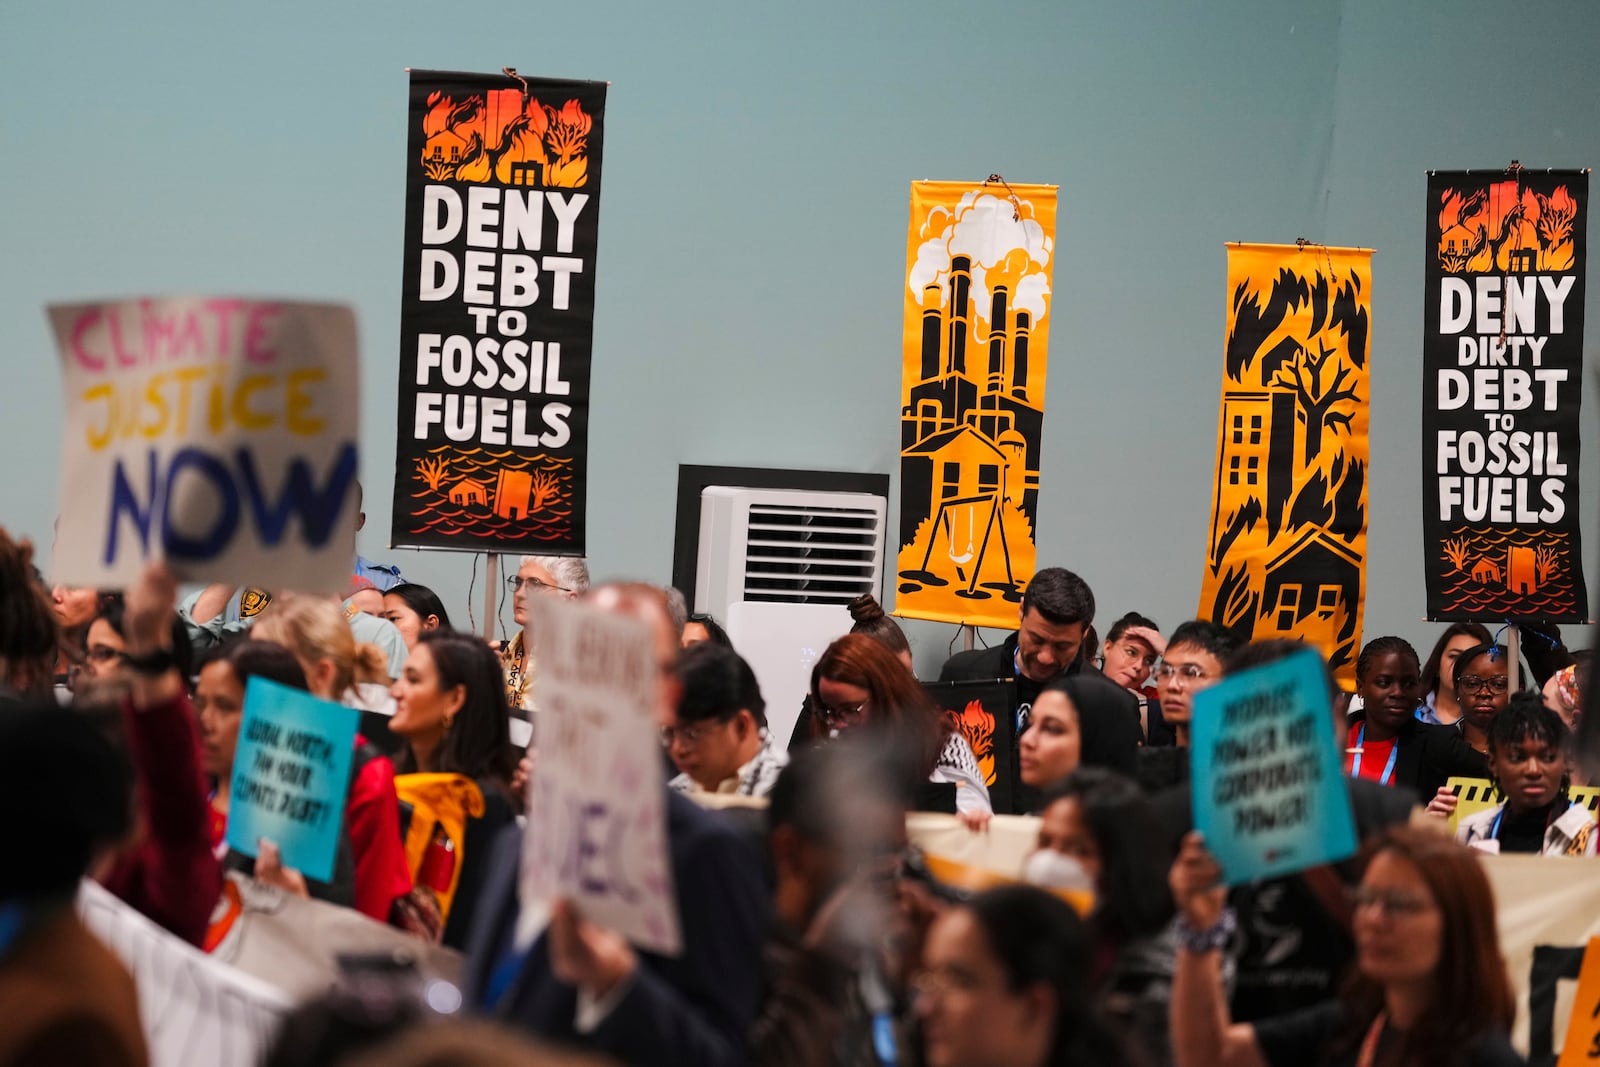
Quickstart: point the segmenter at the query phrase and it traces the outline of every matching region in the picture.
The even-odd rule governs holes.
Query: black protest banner
[[[924,688],[936,704],[953,719],[958,730],[970,743],[989,791],[992,810],[1001,814],[1016,813],[1022,789],[1017,768],[1015,731],[1017,698],[1016,681],[1009,679],[924,683]]]
[[[391,540],[395,546],[580,555],[585,549],[586,456],[605,83],[418,71],[411,76],[397,452]]]
[[[1577,512],[1587,186],[1585,171],[1504,171],[1432,172],[1428,181],[1423,407],[1424,539],[1428,619],[1442,621],[1501,619],[1571,623],[1588,617]]]

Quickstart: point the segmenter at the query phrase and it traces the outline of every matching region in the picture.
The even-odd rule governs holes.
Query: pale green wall
[[[611,79],[596,339],[590,530],[596,572],[666,581],[679,462],[892,471],[896,457],[901,275],[909,180],[987,176],[1062,186],[1040,524],[1040,561],[1078,568],[1094,585],[1107,617],[1137,606],[1170,627],[1195,609],[1206,528],[1223,329],[1225,240],[1311,240],[1375,246],[1369,635],[1397,631],[1423,643],[1418,450],[1424,169],[1431,166],[1588,165],[1600,146],[1600,78],[1589,54],[1600,35],[1600,8],[1590,3],[1196,2],[958,4],[944,3],[386,3],[165,4],[144,10],[108,3],[8,4],[0,15],[0,191],[0,343],[10,384],[0,392],[0,426],[11,459],[0,476],[0,522],[49,541],[60,392],[40,305],[52,299],[184,290],[300,295],[354,302],[363,322],[366,396],[361,407],[370,525],[362,546],[465,605],[465,559],[382,550],[393,449],[407,65]],[[953,630],[918,625],[919,667],[934,669]]]

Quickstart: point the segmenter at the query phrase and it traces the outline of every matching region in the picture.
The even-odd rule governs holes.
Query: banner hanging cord
[[[1511,211],[1516,211],[1520,208],[1522,194],[1521,183],[1523,168],[1519,160],[1513,159],[1507,167],[1507,173],[1511,175],[1516,184],[1515,199]],[[1502,285],[1502,293],[1509,293],[1511,282],[1511,265],[1513,257],[1508,255]],[[1514,242],[1511,250],[1513,255],[1522,251],[1520,217],[1516,222]],[[1498,339],[1503,349],[1507,343],[1507,315],[1502,313],[1501,320],[1502,325]],[[1493,202],[1491,200],[1491,219],[1495,215]],[[1508,213],[1507,224],[1511,221]],[[1502,231],[1502,240],[1506,235]]]
[[[1336,289],[1338,280],[1335,275],[1331,259],[1331,252],[1328,245],[1324,244],[1315,245],[1306,238],[1300,237],[1295,240],[1296,246],[1303,251],[1309,248],[1320,248],[1323,252],[1330,285]]]
[[[985,185],[999,183],[1005,187],[1008,197],[1013,205],[1013,221],[1020,221],[1021,202],[1007,181],[998,173],[991,173],[985,181]]]
[[[478,629],[473,610],[473,594],[477,572],[478,562],[480,554],[474,553],[471,558],[472,559],[467,596],[467,607],[469,619],[469,628],[474,634]]]
[[[519,82],[521,86],[523,108],[526,109],[527,104],[530,94],[529,86],[526,79],[520,76],[514,67],[507,66],[502,68],[503,75]]]

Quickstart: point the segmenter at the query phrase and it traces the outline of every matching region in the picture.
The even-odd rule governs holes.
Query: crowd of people
[[[792,737],[774,737],[758,679],[715,618],[690,613],[676,590],[633,582],[592,583],[583,559],[524,556],[511,580],[517,630],[498,645],[454,628],[439,594],[360,558],[342,597],[216,586],[184,594],[160,565],[122,593],[45,586],[27,545],[0,531],[0,790],[14,813],[12,860],[0,868],[0,1064],[144,1064],[147,1055],[131,976],[73,912],[80,880],[89,877],[177,938],[204,948],[225,883],[241,877],[334,905],[461,955],[460,1002],[447,1010],[395,996],[382,1013],[336,986],[292,1015],[268,1056],[268,1063],[602,1063],[712,1065],[1109,1065],[1522,1063],[1508,1042],[1513,1010],[1482,853],[1595,856],[1596,817],[1569,792],[1582,781],[1572,747],[1589,665],[1551,633],[1527,643],[1531,679],[1483,626],[1450,626],[1424,661],[1404,638],[1379,636],[1359,651],[1353,695],[1330,683],[1330,743],[1340,747],[1362,852],[1350,860],[1228,890],[1193,823],[1190,798],[1192,697],[1221,678],[1303,650],[1296,641],[1241,642],[1233,631],[1199,618],[1166,631],[1137,611],[1118,616],[1100,641],[1090,585],[1063,567],[1039,569],[1024,592],[1015,632],[998,645],[953,655],[939,679],[1014,681],[1015,813],[1037,816],[1037,838],[1019,879],[980,891],[945,876],[907,839],[909,813],[948,812],[972,834],[990,834],[997,811],[970,739],[916,678],[907,637],[871,596],[850,604],[851,624],[817,658]],[[684,950],[673,957],[643,951],[562,899],[528,938],[517,888],[524,820],[538,751],[540,648],[528,605],[541,596],[569,598],[643,622],[655,640],[667,842]],[[234,756],[250,678],[264,678],[361,711],[336,861],[326,882],[288,866],[271,840],[246,857],[226,843]],[[1503,800],[1455,820],[1457,777],[1490,779]]]

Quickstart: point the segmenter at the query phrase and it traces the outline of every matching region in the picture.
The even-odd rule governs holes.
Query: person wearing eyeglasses
[[[668,785],[681,792],[699,791],[747,796],[767,796],[788,759],[787,754],[773,749],[769,742],[764,702],[756,677],[747,663],[730,648],[705,641],[685,649],[674,668],[682,690],[671,720],[661,728],[662,741],[679,773]]]
[[[1297,1012],[1233,1024],[1221,974],[1222,950],[1234,931],[1219,868],[1196,832],[1187,835],[1169,877],[1182,922],[1171,1007],[1173,1047],[1177,1067],[1362,1067],[1462,1063],[1483,1067],[1523,1064],[1508,1039],[1516,1008],[1496,930],[1493,891],[1472,850],[1427,829],[1395,828],[1378,840],[1360,884],[1349,896],[1356,972],[1339,996]]]
[[[578,598],[589,590],[590,578],[586,562],[582,557],[522,556],[519,562],[518,572],[507,579],[507,584],[513,594],[514,621],[518,630],[501,649],[501,662],[508,706],[519,711],[536,711],[531,704],[533,681],[537,674],[536,660],[527,645],[528,597],[548,595]]]
[[[1511,690],[1509,671],[1510,662],[1508,650],[1503,645],[1479,645],[1463,651],[1456,661],[1454,669],[1454,682],[1462,713],[1455,726],[1465,741],[1478,752],[1487,754],[1489,729],[1494,719],[1507,705]]]
[[[904,756],[913,782],[955,786],[954,811],[965,816],[993,812],[985,777],[969,742],[934,702],[902,661],[882,642],[865,634],[848,634],[832,642],[813,667],[810,695],[816,714],[811,721],[811,740],[823,740],[851,730],[869,730],[892,738]],[[921,804],[949,812],[948,790],[922,789]]]
[[[1583,804],[1573,803],[1568,794],[1570,784],[1569,731],[1558,714],[1544,705],[1538,695],[1524,692],[1511,697],[1507,707],[1496,716],[1489,729],[1488,774],[1506,799],[1502,804],[1462,818],[1456,836],[1465,843],[1484,852],[1582,856],[1597,855],[1596,821]]]
[[[1140,786],[1151,792],[1187,783],[1189,776],[1189,743],[1192,695],[1215,684],[1223,675],[1223,665],[1239,646],[1239,641],[1230,631],[1212,622],[1196,619],[1184,623],[1173,632],[1162,658],[1153,675],[1159,693],[1162,718],[1174,735],[1173,746],[1140,748],[1137,775]]]

